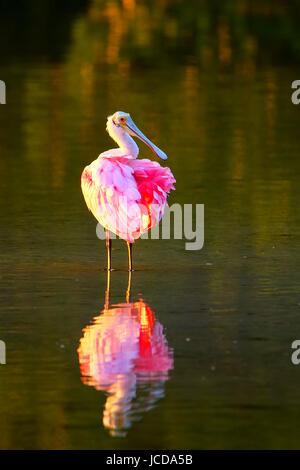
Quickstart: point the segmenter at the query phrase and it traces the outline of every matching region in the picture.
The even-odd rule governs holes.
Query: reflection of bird
[[[102,153],[99,157],[83,170],[81,181],[81,186],[86,203],[89,209],[106,230],[106,240],[108,256],[108,270],[111,270],[111,244],[110,231],[118,235],[127,242],[129,259],[129,270],[132,271],[132,243],[150,228],[158,224],[163,214],[168,192],[174,187],[175,180],[169,168],[163,168],[159,164],[148,159],[136,160],[139,152],[138,146],[131,136],[136,136],[151,148],[154,153],[163,160],[167,159],[166,154],[153,144],[137,127],[132,120],[129,114],[119,111],[107,119],[107,130],[112,139],[120,146]]]
[[[164,384],[168,377],[168,371],[173,368],[173,352],[168,347],[162,325],[155,319],[153,311],[142,299],[133,303],[128,302],[109,308],[109,281],[108,286],[105,307],[101,315],[95,318],[92,323],[85,328],[78,350],[82,380],[85,384],[94,386],[96,389],[105,391],[108,395],[103,412],[103,423],[113,436],[124,436],[133,421],[139,419],[142,413],[152,408],[157,400],[164,395]],[[127,301],[129,294],[129,288],[127,294]]]

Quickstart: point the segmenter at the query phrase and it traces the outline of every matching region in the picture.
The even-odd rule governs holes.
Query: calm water
[[[94,3],[73,18],[67,45],[58,60],[54,46],[44,45],[45,51],[53,51],[54,58],[45,54],[13,56],[0,66],[0,78],[7,82],[7,104],[0,107],[0,208],[1,220],[0,243],[0,338],[7,344],[7,364],[0,366],[0,448],[36,449],[275,448],[300,448],[300,368],[290,364],[292,340],[300,339],[299,232],[300,165],[299,108],[290,104],[290,83],[299,77],[300,69],[290,64],[259,64],[250,60],[231,67],[198,64],[190,57],[182,63],[155,64],[151,68],[139,60],[132,62],[119,54],[118,22],[113,36],[104,37],[105,56],[89,22],[98,22]],[[106,116],[119,109],[130,112],[138,126],[170,156],[168,162],[177,180],[177,189],[170,197],[169,203],[205,204],[205,245],[201,251],[185,251],[185,240],[140,240],[134,248],[135,271],[131,283],[131,299],[125,299],[128,279],[126,245],[120,241],[113,242],[113,263],[117,270],[112,273],[109,305],[106,298],[105,243],[96,237],[96,222],[87,210],[80,191],[80,171],[101,152],[114,146],[105,131]],[[140,50],[147,54],[147,29],[141,36]],[[113,356],[107,365],[100,352],[106,349]],[[141,143],[140,155],[154,158]],[[152,341],[152,363],[149,357],[149,337]],[[112,17],[119,12],[107,10]]]

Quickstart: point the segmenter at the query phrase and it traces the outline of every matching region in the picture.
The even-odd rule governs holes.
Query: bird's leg
[[[107,256],[107,271],[111,271],[111,253],[112,241],[110,237],[110,233],[109,230],[106,230],[106,238]]]
[[[107,272],[107,285],[105,293],[105,307],[103,308],[107,309],[109,308],[109,304],[110,288],[110,280],[111,272],[109,269]]]
[[[133,244],[129,242],[127,242],[128,253],[128,257],[129,269],[128,269],[130,272],[133,271],[132,262],[132,246]]]
[[[132,275],[132,271],[130,269],[129,271],[128,280],[128,284],[126,292],[126,302],[129,303],[130,299],[131,282]]]

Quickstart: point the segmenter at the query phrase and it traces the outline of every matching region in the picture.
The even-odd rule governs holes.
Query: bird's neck
[[[130,156],[134,159],[138,157],[139,149],[136,143],[132,137],[120,127],[114,126],[109,126],[107,130],[110,136],[119,146],[122,151],[124,151],[124,154]]]

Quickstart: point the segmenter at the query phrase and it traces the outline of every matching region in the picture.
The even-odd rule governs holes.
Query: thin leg
[[[134,244],[127,242],[128,252],[128,257],[129,269],[127,270],[132,271],[133,271],[132,260],[132,245]]]
[[[109,230],[106,230],[106,238],[107,256],[107,271],[111,271],[111,253],[112,241],[110,237],[110,233]]]
[[[104,308],[107,309],[109,308],[109,304],[110,288],[110,280],[111,272],[109,269],[107,272],[107,285],[105,293],[105,304]]]
[[[126,302],[129,303],[130,299],[131,282],[132,275],[132,271],[129,270],[128,279],[128,284],[126,292]]]

